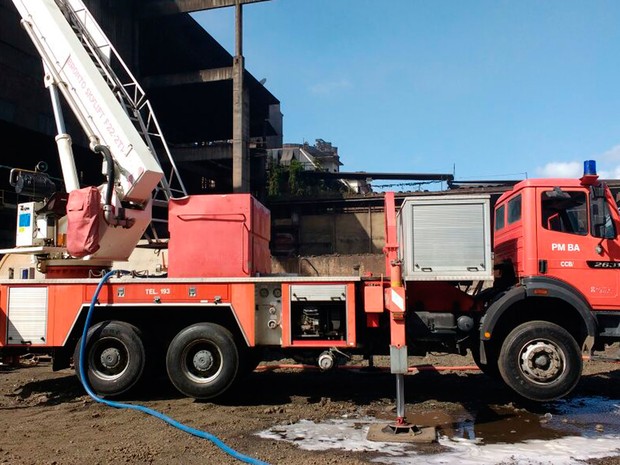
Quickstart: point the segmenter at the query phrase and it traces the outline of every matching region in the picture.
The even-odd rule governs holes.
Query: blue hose
[[[242,462],[254,465],[269,465],[267,463],[242,454],[233,449],[213,434],[190,427],[179,422],[157,411],[141,405],[130,404],[106,400],[96,395],[89,385],[87,379],[86,372],[84,366],[86,341],[88,331],[92,318],[92,314],[101,289],[111,276],[119,272],[113,270],[106,273],[99,283],[92,298],[85,322],[79,351],[80,361],[79,366],[80,380],[88,395],[96,401],[114,408],[136,410],[155,417],[186,433],[208,440],[225,452],[236,459]]]

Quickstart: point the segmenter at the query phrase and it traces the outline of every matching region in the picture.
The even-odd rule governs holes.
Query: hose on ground
[[[86,371],[84,367],[86,363],[79,363],[79,368],[80,380],[84,388],[90,397],[95,401],[114,408],[135,410],[153,416],[182,431],[200,438],[205,439],[211,442],[223,451],[239,461],[253,465],[268,465],[267,463],[253,458],[240,453],[229,446],[216,436],[208,432],[196,429],[183,424],[157,411],[141,405],[131,404],[112,401],[99,397],[91,388],[88,383]],[[100,291],[104,284],[115,274],[126,274],[128,272],[113,270],[106,273],[100,281],[91,300],[83,330],[79,353],[80,360],[84,362],[87,336],[92,318],[93,311],[97,302]]]

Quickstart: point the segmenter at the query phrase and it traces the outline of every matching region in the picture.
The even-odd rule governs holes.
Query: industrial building
[[[343,173],[337,147],[319,138],[315,144],[283,144],[283,117],[278,99],[244,67],[243,46],[243,8],[260,8],[261,0],[85,0],[86,5],[145,90],[156,114],[188,193],[252,192],[261,202],[266,200],[266,168],[270,161],[285,166],[295,159],[303,165],[307,179],[328,181],[354,195],[331,192],[309,199],[289,197],[267,199],[272,215],[272,252],[279,257],[331,254],[381,254],[382,226],[377,222],[383,207],[381,195],[373,195],[369,187],[369,179],[424,179],[450,181],[451,175],[422,175],[407,173]],[[0,134],[6,148],[0,156],[0,247],[12,247],[15,242],[15,210],[17,204],[30,199],[16,193],[8,181],[11,168],[33,169],[42,160],[49,165],[48,173],[59,189],[64,188],[54,139],[57,130],[39,56],[20,24],[19,14],[10,0],[0,0]],[[235,8],[234,28],[236,35],[234,57],[191,17],[190,12],[224,7]],[[87,149],[88,144],[71,112],[67,110],[65,115],[74,146],[80,181],[85,185],[98,185],[104,180],[100,173],[101,157]],[[285,264],[285,271],[297,271],[297,263]]]

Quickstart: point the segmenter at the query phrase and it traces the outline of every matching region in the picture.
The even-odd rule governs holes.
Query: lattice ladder
[[[138,132],[164,169],[165,163],[170,167],[169,175],[163,177],[153,196],[153,207],[157,207],[167,209],[168,199],[188,195],[170,151],[151,106],[144,91],[118,53],[102,31],[90,13],[80,0],[55,0],[95,65],[122,106]],[[150,244],[154,246],[163,245],[154,224],[151,223],[150,234],[145,234]],[[152,222],[166,222],[167,220],[154,218]],[[117,65],[115,70],[112,66],[113,61]]]

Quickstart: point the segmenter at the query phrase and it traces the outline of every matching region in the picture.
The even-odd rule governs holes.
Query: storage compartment
[[[170,234],[168,276],[173,277],[240,277],[252,276],[271,273],[271,259],[269,250],[270,230],[270,211],[249,194],[232,194],[230,195],[199,195],[169,200],[169,230]]]
[[[313,340],[346,341],[346,285],[294,285],[291,289],[291,317],[292,341]]]
[[[436,196],[414,197],[405,199],[397,216],[400,247],[399,254],[403,264],[403,275],[405,280],[493,280],[490,228],[490,203],[488,195],[469,196],[459,195],[457,196]]]
[[[45,345],[47,337],[46,333],[47,323],[48,297],[48,287],[9,287],[8,306],[8,319],[7,344],[12,345]]]

